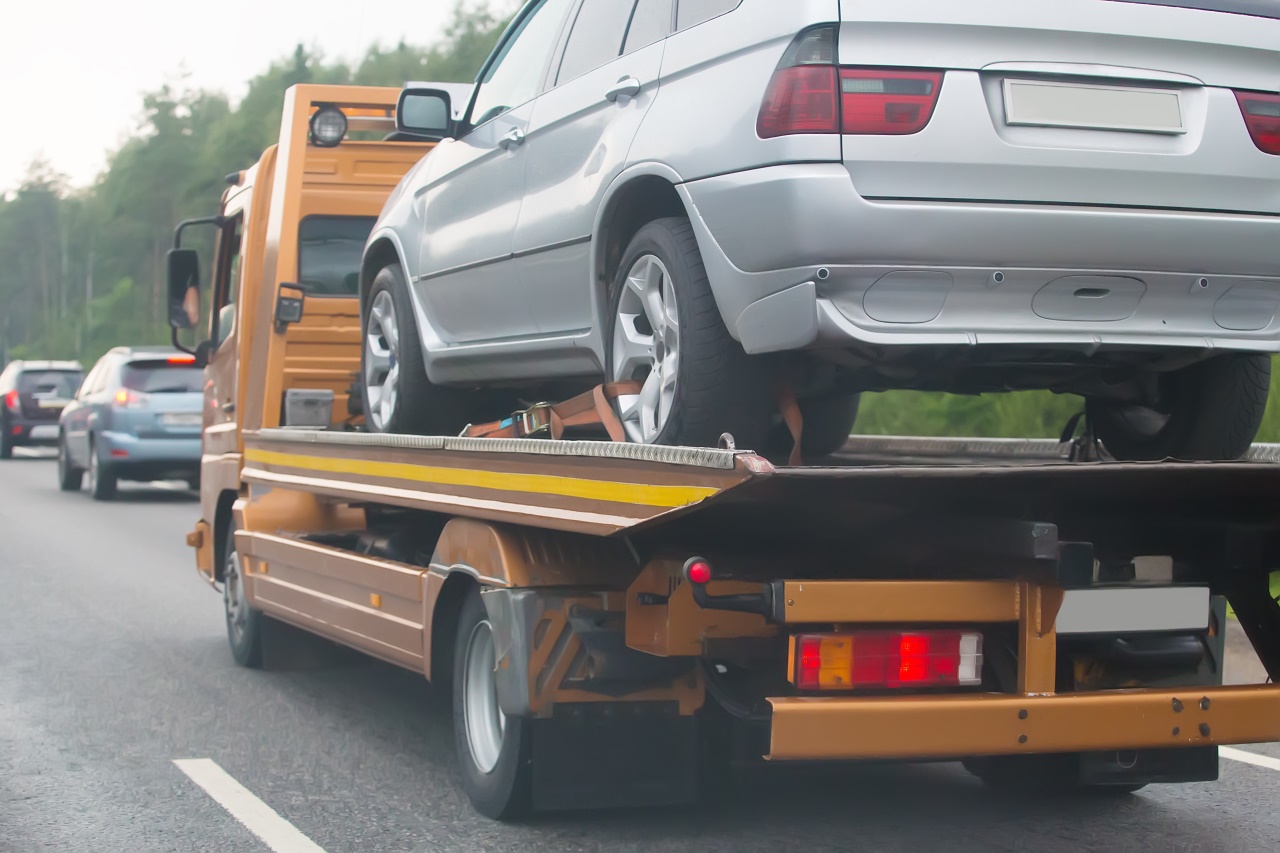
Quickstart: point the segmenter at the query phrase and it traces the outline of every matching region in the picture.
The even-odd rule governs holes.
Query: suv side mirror
[[[450,94],[442,89],[422,88],[405,88],[400,94],[396,108],[396,133],[418,138],[441,139],[455,134]]]
[[[167,255],[169,323],[173,330],[193,329],[199,323],[199,264],[198,253],[193,249],[176,248],[169,250]]]

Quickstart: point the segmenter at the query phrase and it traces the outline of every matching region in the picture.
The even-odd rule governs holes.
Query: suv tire
[[[58,444],[57,468],[59,489],[65,492],[78,492],[83,488],[84,470],[76,467],[71,463],[68,450],[64,440],[60,438]]]
[[[1160,377],[1161,406],[1157,409],[1138,405],[1089,400],[1086,408],[1095,433],[1110,454],[1118,460],[1144,461],[1171,458],[1187,460],[1234,460],[1245,455],[1259,428],[1267,405],[1271,370],[1271,356],[1254,354],[1230,354],[1211,358],[1192,366]]]
[[[117,496],[118,478],[114,468],[101,459],[98,445],[94,441],[90,446],[89,488],[92,498],[98,501],[111,501]]]
[[[642,380],[647,384],[640,394],[619,397],[615,402],[630,441],[651,444],[716,447],[721,433],[732,433],[738,448],[763,448],[774,416],[772,372],[767,361],[749,357],[730,335],[721,318],[690,223],[680,216],[651,221],[636,233],[623,255],[609,293],[609,318],[605,336],[606,376],[609,381]]]
[[[366,422],[370,432],[441,435],[456,435],[468,423],[460,391],[434,385],[427,377],[411,296],[402,270],[397,264],[379,270],[372,284],[361,317],[361,391]]]

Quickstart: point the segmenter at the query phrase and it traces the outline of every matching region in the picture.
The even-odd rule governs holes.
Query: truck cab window
[[[469,121],[470,126],[478,126],[534,98],[538,93],[547,59],[553,49],[566,14],[573,0],[544,0],[521,21],[519,28],[504,44],[494,63],[479,82]]]
[[[309,296],[356,296],[359,288],[359,274],[362,254],[375,220],[371,217],[309,216],[299,224],[299,262],[298,281]]]
[[[213,314],[211,320],[211,338],[221,345],[235,328],[240,264],[242,250],[243,214],[239,214],[224,225],[219,235],[216,253],[215,282],[213,297]]]

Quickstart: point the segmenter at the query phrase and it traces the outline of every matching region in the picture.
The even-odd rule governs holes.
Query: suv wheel
[[[1088,414],[1097,437],[1115,459],[1140,461],[1170,458],[1189,460],[1236,460],[1247,452],[1261,424],[1268,398],[1272,359],[1268,355],[1232,354],[1216,357],[1161,377],[1161,405],[1155,407],[1091,400],[1087,402]]]
[[[397,265],[381,269],[374,280],[362,316],[362,391],[367,425],[372,432],[442,435],[456,435],[467,423],[460,392],[431,384],[427,376],[411,296],[402,271]]]
[[[89,490],[94,500],[103,501],[110,501],[116,496],[118,479],[114,469],[107,463],[101,461],[99,448],[96,443],[92,443],[90,447],[88,475],[89,475]]]
[[[83,485],[84,471],[71,463],[68,450],[64,440],[60,438],[58,444],[57,470],[59,487],[62,492],[75,492],[81,490]]]
[[[15,445],[12,438],[10,426],[7,420],[0,420],[0,460],[10,460],[13,456],[13,450]]]
[[[724,326],[708,281],[692,228],[686,218],[662,218],[646,225],[630,240],[611,290],[609,324],[606,333],[606,374],[609,381],[641,381],[640,393],[618,397],[616,403],[628,440],[634,443],[715,447],[721,434],[729,431],[740,448],[761,448],[772,421],[772,377],[764,361],[749,358]]]

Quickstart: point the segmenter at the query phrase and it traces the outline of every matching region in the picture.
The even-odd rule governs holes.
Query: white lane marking
[[[211,759],[175,759],[174,764],[243,825],[276,853],[324,853],[323,849],[313,842],[264,802],[243,786]]]
[[[1218,748],[1220,757],[1269,769],[1280,772],[1280,759],[1230,747],[1222,746]]]

